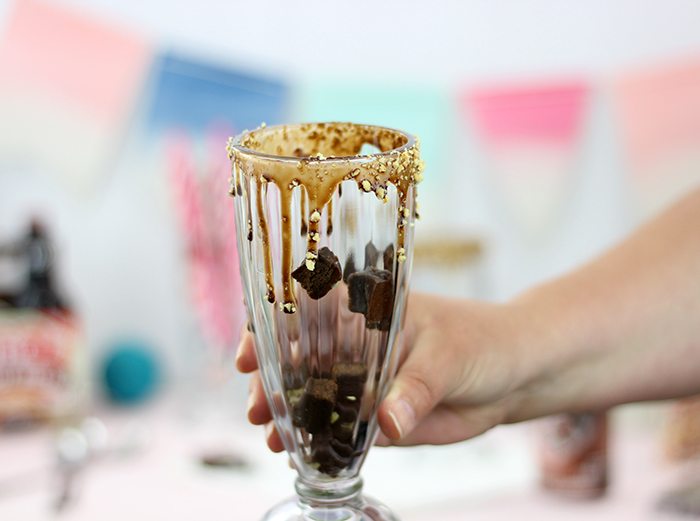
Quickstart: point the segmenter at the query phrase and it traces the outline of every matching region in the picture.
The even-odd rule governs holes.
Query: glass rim
[[[233,138],[230,148],[240,154],[264,160],[287,163],[297,163],[301,161],[308,163],[362,162],[371,161],[384,157],[392,157],[415,146],[417,141],[414,135],[404,131],[380,125],[357,123],[346,121],[320,121],[318,122],[307,122],[287,124],[264,125],[252,130],[244,130]],[[326,157],[304,156],[300,157],[272,154],[258,151],[244,146],[240,144],[244,138],[254,132],[286,128],[288,129],[299,128],[304,125],[321,125],[349,125],[355,127],[363,127],[373,129],[377,131],[387,131],[406,138],[406,142],[401,146],[385,151],[381,151],[368,154],[345,156],[330,156]]]

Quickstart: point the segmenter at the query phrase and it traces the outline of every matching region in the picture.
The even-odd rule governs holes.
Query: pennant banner
[[[287,85],[280,81],[170,53],[166,53],[156,60],[148,95],[149,100],[145,113],[145,126],[149,134],[176,130],[193,135],[204,135],[213,128],[228,128],[234,133],[258,127],[262,123],[272,124],[285,122],[289,102]]]
[[[621,133],[621,139],[630,173],[629,180],[635,216],[639,218],[647,217],[695,186],[700,186],[700,59],[684,63],[627,75],[617,80],[614,90],[614,100]]]
[[[460,98],[463,111],[472,123],[479,143],[484,151],[490,175],[504,206],[528,238],[539,237],[557,222],[568,193],[570,175],[573,168],[589,87],[582,81],[568,82],[537,86],[519,85],[490,88],[468,89]]]
[[[434,88],[401,84],[375,84],[348,80],[344,81],[326,81],[303,86],[300,113],[300,119],[304,121],[350,121],[396,128],[419,136],[421,147],[421,154],[426,166],[425,178],[418,188],[423,226],[445,214],[441,210],[444,205],[445,191],[438,188],[446,183],[447,173],[445,169],[449,146],[448,137],[452,131],[450,116],[450,99],[441,91]]]
[[[118,142],[122,136],[151,60],[151,50],[146,41],[136,34],[50,3],[34,0],[16,1],[10,14],[4,36],[0,42],[0,119],[7,130],[0,134],[0,153],[7,162],[46,171],[63,180],[79,193],[92,189],[97,178],[104,174],[109,160],[113,159]]]

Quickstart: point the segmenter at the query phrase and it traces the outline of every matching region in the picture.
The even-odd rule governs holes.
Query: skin
[[[406,350],[395,381],[379,409],[380,444],[406,445],[451,443],[469,439],[501,423],[512,423],[558,413],[604,409],[630,402],[676,398],[700,393],[700,188],[645,225],[618,246],[574,272],[533,289],[507,303],[493,304],[414,294],[409,299],[404,337]],[[238,352],[237,368],[244,373],[252,373],[248,417],[253,424],[266,425],[268,447],[277,452],[283,449],[263,393],[251,333],[244,332]]]

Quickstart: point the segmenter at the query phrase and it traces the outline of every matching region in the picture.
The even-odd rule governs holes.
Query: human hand
[[[379,407],[378,419],[381,430],[380,443],[405,445],[452,443],[473,437],[498,424],[513,419],[512,408],[518,397],[518,391],[525,378],[516,357],[521,340],[519,314],[509,306],[488,304],[416,294],[409,297],[403,340],[405,349],[397,376],[388,394]],[[236,363],[239,370],[251,374],[248,419],[255,425],[266,424],[267,442],[272,451],[283,451],[283,446],[272,422],[272,417],[265,398],[255,353],[253,335],[246,331],[241,340]]]

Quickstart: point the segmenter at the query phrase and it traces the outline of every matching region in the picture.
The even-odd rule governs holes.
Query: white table
[[[628,422],[617,422],[613,448],[613,480],[608,496],[592,503],[561,500],[538,490],[536,466],[533,455],[533,429],[527,425],[499,428],[471,442],[445,447],[373,449],[363,470],[366,491],[391,506],[404,521],[534,519],[543,520],[678,519],[655,511],[654,504],[672,482],[677,471],[662,461],[657,433]],[[265,449],[263,431],[243,422],[188,419],[164,403],[133,411],[103,411],[101,417],[116,437],[133,420],[148,428],[150,443],[145,451],[124,459],[113,457],[91,464],[79,476],[75,498],[59,516],[66,521],[183,520],[258,520],[269,507],[293,493],[294,472],[287,467],[285,455],[271,453]],[[39,431],[28,434],[0,435],[0,478],[47,466],[51,455],[50,432]],[[0,521],[40,521],[56,518],[50,507],[53,496],[48,470],[36,473],[24,493],[0,498]],[[207,469],[197,463],[197,455],[206,447],[229,447],[240,451],[251,464],[246,470]]]

